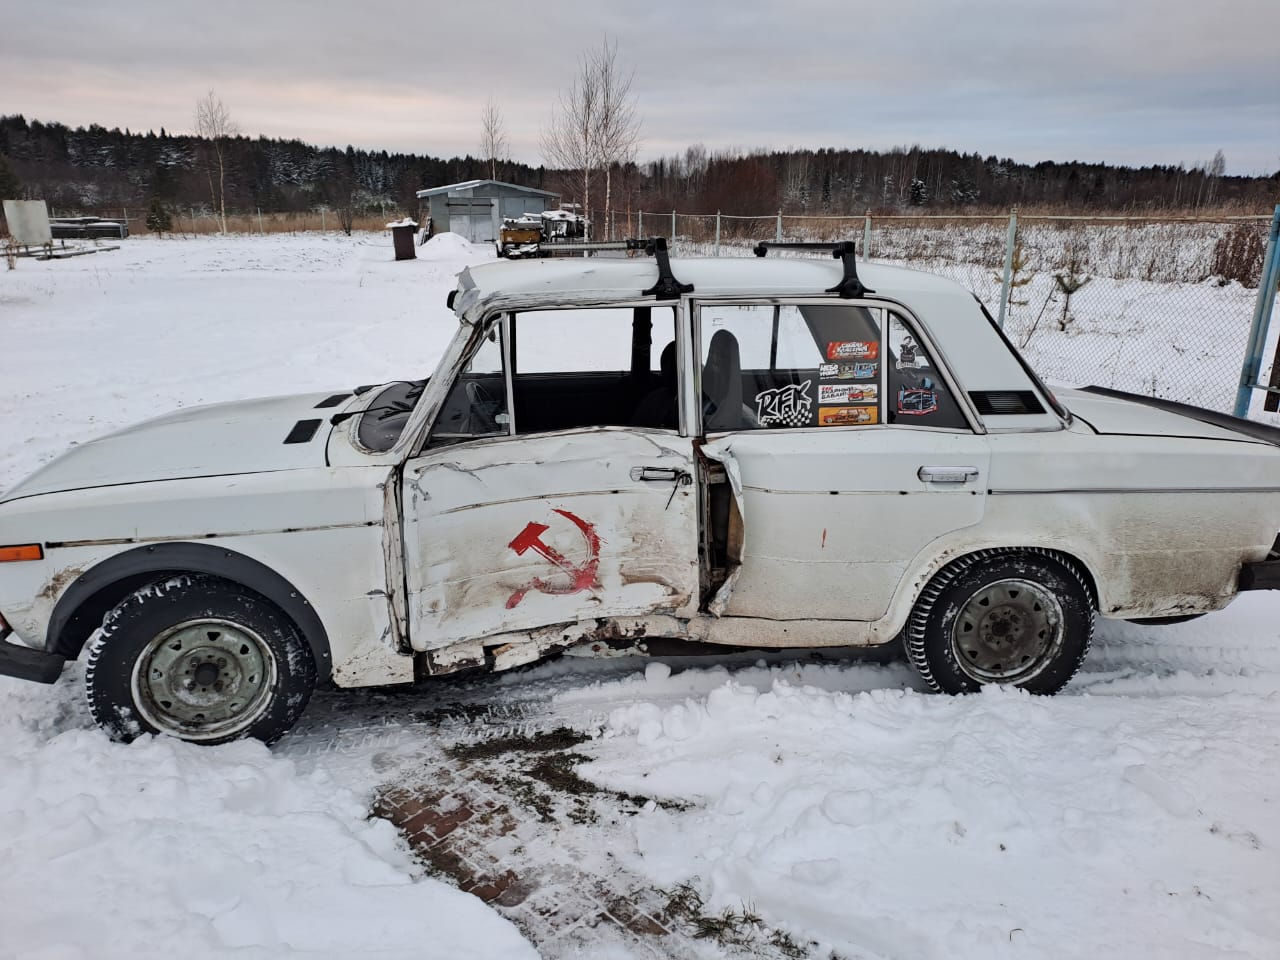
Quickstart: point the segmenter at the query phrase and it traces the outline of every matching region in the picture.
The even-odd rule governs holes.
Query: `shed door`
[[[491,243],[496,241],[497,235],[494,227],[496,198],[455,198],[451,197],[448,201],[449,222],[451,231],[474,243]]]

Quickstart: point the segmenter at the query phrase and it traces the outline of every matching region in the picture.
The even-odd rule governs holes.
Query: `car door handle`
[[[922,482],[937,483],[953,483],[962,484],[977,478],[979,471],[977,467],[971,466],[920,466],[917,475]]]
[[[687,471],[680,468],[644,466],[634,466],[630,472],[630,476],[633,481],[658,482],[664,482],[684,484],[690,482],[692,478]]]

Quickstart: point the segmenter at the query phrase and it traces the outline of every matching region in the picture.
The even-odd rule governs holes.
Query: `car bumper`
[[[39,683],[52,684],[59,678],[65,661],[65,657],[7,642],[12,630],[0,619],[0,674]]]

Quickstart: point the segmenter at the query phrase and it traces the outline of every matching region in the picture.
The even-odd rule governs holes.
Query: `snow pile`
[[[422,248],[420,255],[433,259],[460,259],[471,262],[494,258],[494,249],[492,244],[474,244],[454,232],[442,232],[434,235]]]
[[[637,700],[641,683],[662,701],[674,686],[697,686],[700,670],[670,677],[651,667],[646,679],[618,683],[618,694],[635,701],[610,713],[604,739],[589,746],[597,759],[578,772],[605,787],[694,803],[690,813],[653,809],[632,821],[636,852],[619,859],[663,888],[693,880],[713,913],[747,904],[772,923],[845,955],[885,957],[1249,956],[1280,956],[1280,920],[1273,912],[1280,868],[1280,698],[1227,695],[1211,702],[1181,696],[1136,701],[1120,697],[1068,696],[1045,700],[1002,688],[959,699],[888,688],[853,695],[787,680],[787,672],[754,670],[672,705]]]
[[[128,746],[113,744],[93,728],[78,698],[83,685],[68,675],[54,689],[0,678],[0,909],[0,955],[75,958],[142,958],[180,952],[191,957],[235,956],[239,958],[327,957],[480,958],[537,956],[515,929],[470,895],[416,873],[390,823],[367,819],[367,805],[319,768],[307,775],[254,741],[206,749],[148,737]]]

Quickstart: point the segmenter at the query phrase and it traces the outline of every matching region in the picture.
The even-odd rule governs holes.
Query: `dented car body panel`
[[[657,613],[689,618],[697,612],[698,592],[696,499],[691,484],[677,483],[677,478],[694,476],[690,441],[676,436],[608,428],[484,444],[464,444],[411,460],[404,469],[405,534],[412,641],[416,650],[436,650],[462,641],[599,617],[626,617]],[[648,468],[656,479],[644,479]]]
[[[350,393],[309,395],[188,410],[82,446],[0,498],[0,544],[40,545],[40,559],[0,564],[0,614],[23,644],[73,657],[87,634],[66,603],[92,612],[146,575],[105,576],[126,553],[174,544],[206,544],[227,555],[227,577],[244,579],[248,561],[277,573],[323,627],[324,676],[341,687],[393,683],[474,666],[507,669],[581,642],[632,644],[654,636],[750,647],[870,645],[898,638],[929,579],[959,558],[988,549],[1039,548],[1071,558],[1083,569],[1101,615],[1131,619],[1185,616],[1221,609],[1237,595],[1242,568],[1268,561],[1280,526],[1280,446],[1227,428],[1117,398],[1043,388],[966,291],[936,276],[874,265],[859,267],[867,295],[848,300],[826,292],[840,279],[840,264],[822,260],[676,260],[672,267],[693,292],[655,302],[652,261],[540,260],[480,266],[463,271],[453,303],[460,327],[431,377]],[[555,309],[624,323],[630,367],[577,364],[566,336],[564,374],[528,363],[537,320]],[[649,308],[656,302],[671,315],[660,336]],[[490,370],[475,363],[484,350],[497,358]]]

